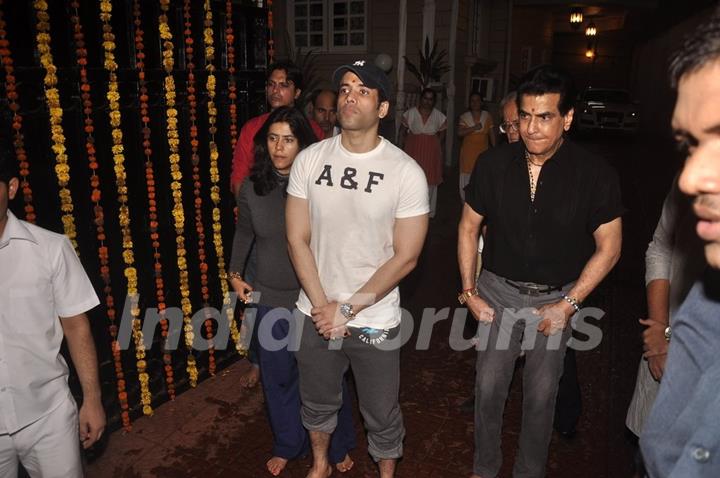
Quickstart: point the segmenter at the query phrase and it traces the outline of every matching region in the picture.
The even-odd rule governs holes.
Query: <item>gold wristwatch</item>
[[[461,305],[466,303],[466,302],[469,298],[473,296],[477,296],[478,294],[477,288],[473,287],[474,288],[463,290],[458,296],[458,301]]]

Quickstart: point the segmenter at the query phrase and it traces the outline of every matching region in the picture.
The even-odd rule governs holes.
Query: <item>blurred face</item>
[[[330,136],[337,119],[337,99],[336,95],[329,91],[324,91],[318,95],[313,106],[313,118],[319,125],[324,132],[326,137]]]
[[[435,95],[430,92],[425,92],[420,99],[420,105],[421,109],[428,110],[432,110],[435,104]]]
[[[284,122],[276,122],[271,125],[268,131],[267,138],[267,145],[269,154],[274,167],[280,174],[285,175],[289,174],[292,165],[300,149],[298,140],[294,135],[288,123]]]
[[[478,112],[482,110],[482,99],[479,95],[475,94],[470,97],[469,106],[471,111]]]
[[[8,218],[7,214],[9,201],[15,197],[19,185],[18,178],[12,178],[7,184],[3,181],[0,181],[0,238],[2,235]]]
[[[698,220],[696,231],[699,237],[705,241],[705,256],[709,264],[715,268],[720,268],[720,108],[720,61],[715,61],[699,70],[686,75],[679,81],[678,96],[673,115],[672,124],[678,144],[686,153],[687,157],[679,181],[680,189],[685,193],[695,197],[693,208]]]
[[[560,93],[548,93],[543,95],[522,95],[520,102],[519,116],[520,126],[520,135],[524,142],[529,153],[541,159],[549,159],[562,143],[563,133],[569,130],[572,123],[573,112],[572,108],[565,116],[560,113],[558,108]]]
[[[349,71],[344,74],[341,81],[338,98],[338,119],[343,129],[348,131],[376,130],[380,119],[388,114],[389,104],[386,100],[378,105],[378,90],[365,86],[357,75]]]
[[[293,106],[296,99],[300,96],[301,90],[296,88],[295,84],[290,80],[288,80],[286,71],[281,69],[276,69],[271,74],[266,83],[266,94],[267,100],[270,105],[272,110],[282,106]]]
[[[519,128],[519,121],[517,104],[514,100],[506,104],[503,108],[503,122],[501,125],[501,130],[507,137],[509,143],[513,143],[519,141],[520,137]]]

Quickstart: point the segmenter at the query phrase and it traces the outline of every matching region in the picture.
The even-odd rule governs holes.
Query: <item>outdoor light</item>
[[[589,59],[592,59],[595,55],[594,50],[590,49],[589,49],[585,52],[585,56]]]
[[[582,9],[578,7],[571,8],[570,17],[570,24],[573,29],[578,29],[583,21],[583,16]]]
[[[592,37],[596,36],[597,32],[597,28],[593,22],[590,22],[587,26],[585,31],[585,35],[588,37]]]

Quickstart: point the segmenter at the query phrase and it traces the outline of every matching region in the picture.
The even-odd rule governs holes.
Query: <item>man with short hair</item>
[[[336,125],[337,115],[336,117],[337,107],[337,94],[333,90],[327,89],[321,89],[315,93],[312,102],[313,107],[312,112],[313,118],[321,128],[326,139],[339,134],[339,129]]]
[[[664,477],[681,478],[689,477],[708,478],[720,476],[720,362],[718,354],[720,339],[720,228],[720,110],[716,107],[720,102],[720,6],[708,21],[694,30],[674,57],[670,69],[672,84],[677,90],[677,99],[673,113],[672,124],[676,140],[687,156],[679,181],[680,190],[694,199],[693,209],[698,219],[696,233],[704,242],[705,259],[710,266],[692,288],[675,315],[666,337],[670,343],[659,392],[641,433],[640,444],[648,476],[652,478]]]
[[[427,232],[429,207],[424,173],[414,160],[377,133],[380,120],[388,114],[391,88],[385,73],[370,62],[358,61],[337,69],[333,75],[334,85],[338,90],[338,117],[341,127],[340,135],[310,146],[299,154],[293,166],[289,183],[286,215],[288,240],[291,258],[302,287],[296,307],[310,319],[304,321],[301,345],[296,355],[299,367],[303,423],[310,432],[314,462],[308,478],[325,478],[331,474],[327,456],[328,440],[337,423],[337,414],[342,402],[341,386],[343,374],[351,367],[367,432],[369,454],[378,462],[380,477],[387,478],[394,476],[397,459],[402,456],[404,429],[399,402],[399,348],[400,310],[398,284],[416,265]]]
[[[513,143],[520,140],[517,101],[516,102],[517,93],[513,90],[503,98],[500,103],[500,108],[503,120],[499,127],[500,132],[506,135],[508,143]]]
[[[513,473],[514,478],[544,478],[555,402],[566,346],[572,332],[568,323],[581,304],[613,267],[621,254],[621,206],[618,176],[606,162],[584,150],[565,137],[572,123],[574,90],[571,77],[550,65],[531,70],[521,80],[517,95],[521,141],[495,148],[480,156],[473,171],[458,231],[458,257],[463,289],[458,298],[479,321],[475,416],[475,449],[473,477],[496,478],[502,463],[500,443],[504,407],[517,358],[524,349],[523,412],[518,454]],[[478,233],[483,221],[488,225],[483,254],[483,270],[476,284],[474,276]]]
[[[281,106],[294,106],[296,100],[301,96],[303,85],[303,76],[299,68],[292,62],[280,61],[268,66],[265,90],[267,101],[270,107],[270,111],[249,119],[242,127],[233,155],[231,179],[231,187],[234,197],[237,197],[241,184],[248,175],[254,162],[254,150],[253,143],[255,135],[263,125],[272,111]],[[318,139],[323,139],[324,133],[317,123],[311,120],[311,125]]]
[[[100,302],[69,240],[64,236],[17,219],[8,208],[8,202],[16,196],[19,186],[16,170],[16,160],[9,147],[3,143],[0,147],[0,305],[0,477],[17,477],[20,461],[31,477],[64,478],[83,477],[79,444],[87,449],[99,439],[105,427],[106,419],[102,404],[95,345],[86,313]],[[69,369],[59,350],[65,337],[83,393],[83,400],[79,413],[67,383]]]

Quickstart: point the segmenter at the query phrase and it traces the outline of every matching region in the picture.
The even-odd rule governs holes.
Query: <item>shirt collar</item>
[[[563,142],[557,150],[549,160],[547,164],[561,164],[565,162],[568,158],[568,153],[569,149],[568,144],[572,142],[567,135],[564,135]],[[526,161],[524,144],[521,139],[515,144],[519,144],[518,149],[516,149],[515,156],[518,160],[524,166]]]
[[[2,236],[0,239],[0,248],[5,247],[11,239],[27,240],[32,242],[38,244],[37,240],[24,223],[24,222],[16,218],[14,214],[8,209],[7,213],[8,219]]]

